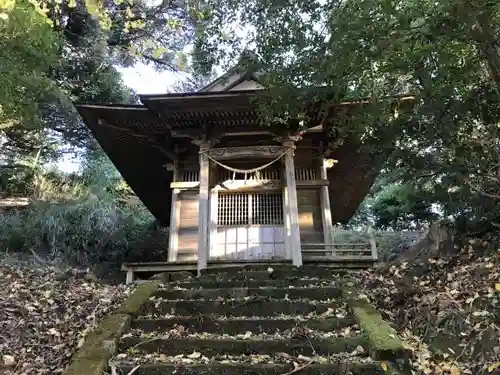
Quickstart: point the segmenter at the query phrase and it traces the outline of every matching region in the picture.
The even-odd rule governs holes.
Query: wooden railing
[[[372,239],[366,242],[344,243],[325,244],[323,243],[302,243],[301,245],[303,254],[306,255],[323,257],[328,258],[347,258],[369,260],[377,261],[378,259],[377,249],[375,240]]]

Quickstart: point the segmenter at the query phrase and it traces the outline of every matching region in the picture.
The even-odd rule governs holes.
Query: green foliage
[[[374,197],[371,203],[371,211],[374,218],[376,228],[386,229],[391,228],[395,230],[410,229],[420,228],[425,223],[427,223],[437,216],[432,211],[432,206],[429,200],[429,194],[410,184],[390,184]]]
[[[0,20],[0,80],[0,129],[20,124],[33,126],[40,121],[39,104],[56,89],[48,76],[51,65],[56,62],[60,40],[47,23],[45,17],[36,11],[32,4],[27,1],[17,1],[7,17]]]
[[[197,66],[202,72],[215,63],[232,62],[244,52],[253,54],[252,65],[265,72],[263,80],[270,85],[271,108],[288,112],[291,117],[299,119],[303,110],[303,98],[295,94],[297,87],[322,87],[321,91],[312,89],[307,94],[331,104],[354,98],[370,97],[373,103],[354,113],[333,112],[334,133],[329,143],[332,148],[354,134],[375,152],[389,160],[387,169],[401,171],[401,182],[408,182],[409,186],[387,194],[415,200],[410,185],[434,195],[433,200],[442,206],[444,214],[456,217],[465,215],[469,220],[478,221],[500,218],[500,198],[498,125],[500,121],[499,96],[495,86],[500,84],[498,37],[500,10],[498,2],[482,1],[407,1],[395,3],[387,0],[305,1],[284,2],[277,0],[209,0],[199,23],[195,51]],[[412,94],[416,100],[413,105],[402,107],[381,98]],[[390,205],[393,213],[406,211],[411,208],[400,200],[396,205],[385,199],[381,213]],[[386,217],[381,225],[399,225],[395,219]],[[427,215],[427,208],[412,206],[420,212],[417,216]],[[399,112],[393,117],[395,107]]]
[[[186,7],[175,2],[156,4],[149,2],[74,0],[52,1],[0,0],[0,87],[0,149],[0,195],[15,195],[28,196],[34,200],[30,207],[19,212],[12,211],[0,217],[0,248],[4,251],[33,251],[51,254],[82,263],[109,260],[165,259],[168,237],[167,231],[152,224],[153,218],[136,198],[111,163],[99,153],[97,144],[73,107],[73,102],[102,103],[133,103],[137,101],[135,94],[124,85],[114,65],[131,65],[140,60],[164,69],[180,70],[186,67],[188,60],[181,50],[190,39],[192,32]],[[77,153],[84,161],[82,173],[66,176],[42,168],[46,163],[56,161],[65,152]]]
[[[15,154],[32,155],[42,148],[42,156],[54,158],[61,155],[49,154],[53,143],[60,142],[55,149],[62,149],[61,145],[67,146],[65,152],[97,147],[95,143],[73,107],[73,102],[102,103],[132,103],[138,101],[135,96],[123,83],[114,65],[128,66],[140,61],[153,64],[160,69],[178,70],[187,66],[187,59],[182,50],[193,34],[186,7],[174,2],[163,2],[159,4],[143,1],[43,0],[0,0],[0,85],[3,89],[0,93],[0,141]]]
[[[102,178],[105,173],[96,164],[91,172],[87,172],[84,177],[74,176],[63,178],[52,173],[45,173],[39,179],[36,198],[29,207],[18,211],[11,211],[0,215],[0,250],[8,252],[32,252],[57,257],[62,257],[68,261],[85,265],[103,262],[117,262],[125,260],[152,259],[165,258],[169,234],[152,226],[153,217],[139,201],[121,188],[122,180]],[[156,243],[151,244],[151,238],[156,239]]]

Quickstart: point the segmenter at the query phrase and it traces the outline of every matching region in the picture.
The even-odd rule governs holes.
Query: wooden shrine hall
[[[165,263],[125,265],[130,280],[134,271],[203,270],[212,264],[237,265],[250,262],[290,262],[297,266],[307,262],[368,265],[377,260],[376,248],[371,244],[347,246],[333,243],[332,229],[334,223],[345,222],[353,215],[372,185],[380,167],[374,163],[370,154],[360,152],[357,140],[346,141],[333,150],[328,147],[330,128],[323,114],[315,114],[311,124],[298,134],[272,131],[259,120],[256,97],[266,92],[255,75],[236,68],[196,93],[141,95],[142,105],[77,105],[77,109],[99,143],[135,193],[162,225],[169,227],[169,250]],[[352,103],[338,104],[349,108]]]

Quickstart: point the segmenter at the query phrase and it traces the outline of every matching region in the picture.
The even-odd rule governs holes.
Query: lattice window
[[[295,170],[295,174],[296,180],[315,180],[317,179],[317,175],[316,170],[315,168],[296,168]]]
[[[242,193],[220,194],[218,200],[218,226],[237,226],[260,225],[283,225],[284,221],[283,214],[283,198],[281,192],[271,192],[267,193]]]
[[[185,182],[198,182],[199,180],[199,171],[191,171],[187,170],[189,171],[183,171],[179,172],[178,181]]]
[[[283,225],[284,221],[283,206],[283,198],[281,192],[277,192],[275,193],[256,193],[251,195],[252,209],[251,224],[260,225]]]
[[[223,226],[237,226],[248,225],[249,221],[249,198],[248,194],[238,193],[234,194],[220,194],[218,198],[218,225]]]
[[[281,172],[279,167],[270,167],[263,170],[247,175],[247,180],[281,180]],[[234,180],[245,180],[245,175],[242,173],[234,173],[226,169],[220,168],[219,171],[219,181]]]

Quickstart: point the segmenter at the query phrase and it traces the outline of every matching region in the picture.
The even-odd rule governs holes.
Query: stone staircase
[[[386,374],[383,363],[375,361],[369,356],[370,346],[367,336],[361,332],[343,297],[340,285],[342,274],[336,271],[314,267],[299,269],[287,267],[272,270],[263,267],[255,269],[231,269],[186,280],[166,281],[140,307],[130,323],[130,327],[122,336],[118,344],[118,350],[110,362],[111,372],[118,374],[151,375],[182,374],[190,375],[213,374],[236,375],[289,375],[293,374],[368,375]]]

